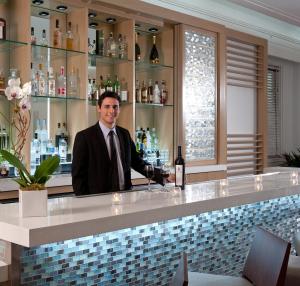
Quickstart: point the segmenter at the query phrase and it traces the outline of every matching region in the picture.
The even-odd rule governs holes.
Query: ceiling
[[[300,26],[300,0],[261,0],[263,1],[255,0],[227,0],[234,3],[251,9],[267,15],[278,19],[295,25]]]

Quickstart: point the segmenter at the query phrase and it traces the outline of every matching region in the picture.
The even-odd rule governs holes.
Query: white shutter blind
[[[281,117],[280,94],[280,68],[276,66],[268,66],[267,82],[267,86],[268,108],[268,166],[276,166],[280,165],[283,161],[281,155]]]

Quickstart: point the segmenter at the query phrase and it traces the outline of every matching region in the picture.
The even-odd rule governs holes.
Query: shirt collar
[[[106,126],[99,120],[99,125],[102,131],[105,138],[107,138],[109,133],[111,130],[116,134],[116,128],[114,127],[111,129]]]

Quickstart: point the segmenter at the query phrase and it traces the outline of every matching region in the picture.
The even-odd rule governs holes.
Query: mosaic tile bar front
[[[22,270],[21,279],[21,285],[143,285],[168,285],[182,250],[188,252],[189,270],[222,274],[239,275],[242,269],[246,255],[252,240],[254,225],[262,226],[291,241],[295,230],[300,230],[300,195],[286,197],[195,215],[107,233],[59,242],[22,250],[21,261]]]

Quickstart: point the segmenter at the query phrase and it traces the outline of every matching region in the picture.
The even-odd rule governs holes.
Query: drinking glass
[[[148,191],[151,191],[150,184],[152,178],[153,180],[154,174],[154,169],[153,165],[146,165],[145,168],[146,177],[148,178]]]

